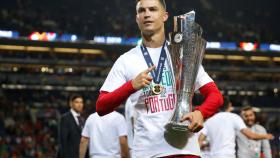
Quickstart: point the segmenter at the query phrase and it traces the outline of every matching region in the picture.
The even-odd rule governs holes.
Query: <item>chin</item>
[[[152,35],[154,34],[154,31],[152,30],[144,30],[142,31],[144,35],[149,35],[147,36]]]

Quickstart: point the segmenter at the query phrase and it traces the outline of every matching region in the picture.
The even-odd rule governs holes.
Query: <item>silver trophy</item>
[[[170,42],[169,49],[174,82],[173,86],[174,86],[176,96],[175,109],[170,121],[166,124],[165,129],[166,129],[164,135],[167,142],[171,145],[178,148],[182,148],[186,145],[188,138],[192,133],[188,129],[189,121],[180,122],[180,119],[186,114],[190,113],[192,110],[192,100],[194,93],[194,85],[197,75],[199,67],[202,61],[206,45],[206,41],[202,37],[202,28],[198,24],[194,22],[195,16],[195,12],[191,10],[191,12],[181,15],[174,17],[174,30],[169,34]]]

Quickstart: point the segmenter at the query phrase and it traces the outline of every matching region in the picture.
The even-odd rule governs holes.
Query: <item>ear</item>
[[[136,14],[135,18],[137,25],[138,23],[139,20],[138,19],[138,14]]]
[[[165,12],[163,16],[163,21],[166,22],[167,21],[169,16],[168,12]]]

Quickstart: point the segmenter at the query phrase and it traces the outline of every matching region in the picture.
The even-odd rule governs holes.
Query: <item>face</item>
[[[138,25],[139,28],[143,34],[153,34],[160,30],[164,31],[164,22],[167,20],[168,16],[167,12],[164,9],[164,8],[159,1],[160,0],[140,0],[137,4],[136,9],[137,13],[136,17],[136,21]]]
[[[84,104],[83,102],[83,98],[77,98],[72,101],[70,101],[70,107],[75,111],[78,113],[82,113]]]
[[[242,111],[242,113],[241,114],[243,119],[247,126],[251,126],[255,124],[255,114],[253,110],[251,109],[247,110]]]

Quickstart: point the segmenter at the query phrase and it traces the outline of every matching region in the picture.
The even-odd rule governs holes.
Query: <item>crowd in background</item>
[[[73,33],[88,39],[93,39],[93,35],[108,35],[128,37],[139,37],[135,20],[135,14],[131,14],[135,11],[135,1],[128,1],[124,4],[121,0],[103,1],[95,1],[85,0],[81,1],[67,0],[62,0],[58,1],[52,0],[46,1],[24,0],[5,0],[1,2],[0,11],[0,29],[15,30],[19,31],[22,36],[27,36],[34,31],[44,31],[60,33]],[[249,41],[279,43],[279,24],[276,19],[279,12],[277,7],[279,2],[275,0],[264,1],[260,0],[253,1],[245,1],[239,0],[230,2],[217,0],[207,1],[208,0],[190,1],[171,0],[166,2],[170,16],[186,13],[191,10],[197,11],[197,21],[204,29],[204,37],[210,41]],[[172,18],[170,18],[167,27],[171,32]]]
[[[0,157],[5,158],[51,158],[56,156],[58,147],[57,140],[57,132],[58,118],[64,113],[69,110],[69,106],[67,104],[67,96],[70,92],[48,91],[35,91],[29,90],[15,91],[9,90],[11,91],[2,91],[0,94]],[[280,144],[279,140],[280,134],[280,118],[277,113],[269,112],[258,113],[258,122],[264,126],[270,133],[274,134],[275,138],[274,140],[270,141],[274,158],[279,158]],[[84,114],[85,117],[94,112],[95,108],[94,104],[96,99],[95,93],[91,94],[87,92],[81,93],[86,96]],[[234,111],[238,113],[238,109]]]
[[[57,130],[59,117],[64,113],[70,109],[67,103],[67,98],[70,92],[46,91],[38,91],[27,90],[23,91],[20,91],[0,92],[0,158],[52,158],[56,156],[58,147],[57,138],[58,128]],[[86,104],[84,114],[86,117],[94,111],[95,107],[93,103],[96,96],[93,94],[91,95],[85,92],[84,94],[86,99],[85,102]]]
[[[120,0],[103,1],[95,0],[96,1],[88,0],[79,1],[69,0],[50,0],[46,1],[26,0],[2,0],[0,7],[0,30],[13,30],[18,31],[23,36],[27,36],[34,31],[52,31],[58,33],[73,33],[83,37],[88,40],[93,38],[94,35],[108,35],[130,37],[139,37],[134,15],[135,5],[135,1],[128,1],[124,3]],[[57,126],[60,115],[68,110],[67,99],[69,92],[64,91],[16,90],[7,90],[0,88],[0,157],[5,158],[50,158],[55,157],[57,150]],[[204,37],[209,41],[255,41],[265,43],[280,43],[279,38],[278,7],[276,0],[263,1],[261,0],[255,0],[254,2],[237,0],[238,1],[204,0],[187,1],[177,0],[167,0],[167,8],[171,16],[181,14],[194,9],[197,14],[197,21],[204,29]],[[27,70],[18,70],[17,72],[1,71],[0,79],[1,83],[18,83],[37,84],[41,85],[54,83],[67,85],[78,84],[92,85],[95,80],[88,80],[94,77],[107,76],[101,72],[95,74],[85,73],[66,74],[57,72],[53,74],[42,74]],[[271,133],[276,137],[271,143],[274,158],[280,158],[280,118],[277,111],[267,111],[258,114],[258,121]],[[252,104],[253,107],[257,103],[261,106],[265,105],[276,106],[279,104],[279,97],[273,93],[273,87],[267,92],[272,93],[258,100],[258,96],[245,97],[237,94],[232,100],[237,107],[246,104]],[[85,104],[85,117],[94,112],[96,97],[99,92],[82,92],[86,99]],[[212,76],[219,83],[221,88],[226,88],[221,81],[228,80],[240,81],[245,81],[249,82],[254,76],[250,79],[246,79],[247,76],[236,78],[224,74],[220,76]],[[55,56],[42,55],[39,57],[35,55],[23,56],[19,53],[18,58],[61,60],[61,57]],[[83,58],[75,58],[78,62],[82,61],[87,62],[109,62],[102,59]],[[260,78],[254,78],[255,81],[274,82],[279,82],[279,78]],[[233,62],[224,61],[220,61],[215,63],[218,68],[225,65],[237,65]],[[16,54],[5,53],[0,55],[3,58],[9,55],[16,58]],[[170,18],[167,25],[169,31],[171,30],[172,18]],[[244,63],[241,67],[249,67],[253,65],[259,67],[255,63],[249,66]],[[213,62],[205,63],[206,67],[213,66]],[[81,75],[86,80],[78,83],[73,81],[80,81]],[[73,60],[72,56],[62,58]],[[229,86],[228,81],[224,84]],[[265,65],[259,65],[260,68]]]

